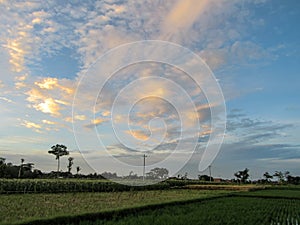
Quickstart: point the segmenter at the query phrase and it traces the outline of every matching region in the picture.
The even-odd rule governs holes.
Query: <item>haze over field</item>
[[[128,175],[130,171],[104,160],[106,150],[117,159],[137,166],[135,173],[141,174],[142,153],[126,147],[115,135],[110,123],[113,103],[120,92],[128,90],[130,94],[122,99],[120,112],[125,109],[127,100],[133,95],[142,99],[133,106],[129,119],[131,129],[127,128],[128,117],[121,113],[114,118],[121,128],[121,139],[136,138],[146,149],[151,145],[147,142],[152,132],[157,143],[156,149],[147,151],[147,165],[153,164],[158,160],[171,154],[180,138],[181,119],[189,128],[200,122],[200,131],[191,129],[184,140],[189,143],[191,137],[196,138],[200,156],[210,133],[211,107],[201,89],[182,70],[160,63],[142,63],[128,66],[113,74],[101,91],[92,82],[80,83],[86,92],[75,99],[77,111],[72,115],[72,104],[80,79],[88,72],[88,68],[109,50],[122,44],[144,40],[158,40],[172,42],[189,49],[200,56],[210,68],[223,91],[227,112],[227,129],[221,150],[212,164],[213,177],[233,177],[233,173],[244,168],[250,168],[251,179],[261,178],[264,171],[287,170],[293,175],[300,175],[300,78],[299,74],[300,64],[300,2],[296,0],[233,0],[229,1],[209,0],[174,0],[84,1],[80,2],[66,1],[0,1],[0,105],[0,157],[5,157],[7,162],[19,163],[21,158],[34,163],[36,168],[46,171],[56,170],[55,158],[47,153],[51,146],[57,143],[65,144],[74,158],[74,166],[81,165],[83,174],[93,171],[83,159],[82,152],[87,161],[97,159],[101,164],[101,172],[108,171],[116,172],[120,175]],[[169,82],[157,79],[147,80],[129,89],[124,89],[136,79],[151,76],[177,82],[193,100],[198,113],[192,113],[188,110],[179,112],[186,116],[181,118],[173,105],[163,99],[175,99],[185,104]],[[199,174],[198,165],[200,157],[196,153],[181,171],[195,177]],[[82,129],[77,135],[85,148],[79,148],[73,130],[73,122]],[[181,157],[175,157],[171,163],[164,166],[172,171],[173,164],[184,164]],[[92,78],[96,80],[105,79],[101,71]],[[62,162],[61,169],[66,170],[67,157]],[[96,130],[102,144],[93,138]],[[164,126],[159,122],[158,118],[164,119]]]

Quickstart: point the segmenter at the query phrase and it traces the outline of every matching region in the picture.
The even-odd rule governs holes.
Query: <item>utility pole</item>
[[[211,177],[212,179],[211,174],[211,166],[210,164],[208,168],[209,168],[209,169],[210,183],[212,181]]]
[[[145,178],[145,169],[146,159],[147,155],[144,154],[143,157],[143,182]]]

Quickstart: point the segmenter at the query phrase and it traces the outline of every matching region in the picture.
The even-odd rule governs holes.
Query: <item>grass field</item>
[[[241,195],[246,196],[266,197],[279,198],[283,198],[288,199],[286,198],[299,199],[300,201],[300,189],[296,189],[295,188],[291,189],[272,189],[262,190],[251,192],[245,192]]]
[[[20,194],[0,195],[0,223],[13,223],[38,219],[44,219],[62,216],[71,216],[89,213],[95,213],[104,211],[108,211],[125,208],[129,208],[175,201],[179,201],[202,198],[205,198],[227,194],[229,193],[229,191],[221,190],[196,190],[177,189],[173,190],[138,191],[124,192],[113,192],[91,193],[81,193],[37,194]]]
[[[285,186],[271,187],[248,185],[225,185],[224,187],[220,185],[214,186],[205,185],[201,186],[189,186],[183,189],[153,190],[141,191],[101,192],[54,193],[24,194],[4,194],[0,195],[0,224],[80,224],[84,225],[93,224],[169,224],[243,224],[275,224],[300,225],[300,187],[294,186]]]
[[[177,225],[190,224],[194,225],[198,224],[209,225],[254,225],[291,224],[295,225],[300,223],[300,200],[282,200],[258,198],[236,197],[229,197],[182,205],[171,206],[161,209],[145,211],[136,215],[131,215],[124,218],[107,221],[100,220],[91,222],[82,220],[81,225],[90,225],[94,224],[99,225],[151,225]]]

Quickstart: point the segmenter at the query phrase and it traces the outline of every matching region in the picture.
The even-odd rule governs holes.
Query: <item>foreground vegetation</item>
[[[127,216],[123,218],[118,218],[108,221],[100,220],[92,221],[83,221],[78,224],[85,225],[90,225],[94,224],[99,225],[151,225],[172,225],[193,224],[226,225],[224,224],[233,225],[231,224],[240,225],[252,225],[288,224],[295,225],[300,223],[300,215],[299,211],[300,207],[300,201],[288,199],[284,200],[259,198],[242,197],[236,196],[238,197],[233,197],[214,199],[201,202],[180,205],[168,206],[162,209],[151,210],[147,210],[141,213]]]
[[[248,186],[247,186],[235,185],[230,184],[214,183],[203,182],[198,180],[186,180],[168,179],[168,180],[150,185],[142,185],[146,183],[140,180],[119,180],[124,183],[127,182],[132,185],[124,185],[106,180],[84,179],[0,179],[0,194],[35,193],[56,193],[79,192],[107,192],[126,191],[149,190],[164,190],[172,188],[179,188],[183,187],[194,188],[201,188],[205,183],[204,189],[216,189],[216,185],[220,187],[217,189],[239,189],[246,187],[247,190]],[[251,185],[248,187],[255,187]],[[198,186],[194,185],[201,184]]]
[[[193,180],[169,180],[150,186],[127,186],[105,180],[64,179],[0,179],[0,224],[97,224],[182,224],[187,221],[191,224],[299,224],[300,209],[300,186],[294,185],[243,185],[218,183],[203,183]]]
[[[61,216],[64,217],[80,215],[91,213],[97,213],[107,211],[117,210],[165,203],[170,202],[191,200],[194,199],[201,199],[215,196],[219,196],[227,194],[232,192],[221,190],[200,190],[177,189],[173,190],[140,191],[118,192],[90,193],[70,193],[48,194],[20,194],[0,195],[0,210],[1,214],[0,219],[0,223],[11,223],[31,221],[39,219],[48,219]],[[49,224],[55,224],[50,222]]]

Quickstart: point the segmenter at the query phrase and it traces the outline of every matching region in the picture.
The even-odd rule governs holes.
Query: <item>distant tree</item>
[[[235,174],[234,172],[234,176],[236,176],[239,182],[245,183],[248,179],[250,175],[249,174],[249,170],[250,169],[246,168],[244,170],[236,172]]]
[[[198,179],[201,181],[208,181],[212,180],[213,182],[213,178],[207,175],[198,175]]]
[[[100,175],[108,179],[113,179],[118,177],[117,174],[118,173],[104,172]]]
[[[23,164],[23,167],[25,171],[30,171],[30,173],[33,167],[34,163],[25,163],[27,164]]]
[[[287,180],[287,179],[290,174],[290,172],[289,171],[285,171],[284,175],[286,180]]]
[[[234,175],[237,179],[239,183],[241,180],[241,174],[239,172],[235,172],[237,173],[234,173]]]
[[[2,157],[0,157],[0,178],[4,177],[5,175],[6,166],[5,161],[6,159]]]
[[[284,181],[284,174],[280,171],[275,171],[274,175],[272,176],[277,177],[278,182],[281,183]]]
[[[77,166],[76,169],[77,175],[78,175],[81,169],[80,166]]]
[[[5,163],[5,161],[6,159],[2,157],[0,157],[0,165],[6,164]]]
[[[266,171],[263,175],[268,183],[269,181],[270,183],[270,179],[274,178],[273,177],[272,175],[267,172]]]
[[[298,176],[294,176],[296,177],[289,175],[287,177],[287,181],[289,184],[293,184],[298,185],[300,184],[300,177]]]
[[[19,169],[18,178],[22,177],[21,176],[23,166],[24,160],[25,159],[21,158],[21,163]]]
[[[71,173],[73,163],[74,159],[73,157],[69,157],[68,160],[68,164],[67,169],[68,167],[68,172]]]
[[[42,171],[38,170],[39,169],[34,169],[32,173],[32,177],[35,178],[41,178],[43,175]]]
[[[34,164],[32,163],[25,163],[27,164],[23,164],[23,173],[22,177],[27,178],[34,178],[34,175],[32,171],[33,167]]]
[[[149,170],[151,171],[147,173],[146,176],[151,179],[164,179],[168,178],[169,171],[165,168],[160,168],[156,167],[156,168]]]
[[[57,144],[51,147],[52,150],[48,151],[49,154],[52,154],[56,156],[56,160],[58,160],[57,174],[59,174],[60,164],[60,157],[67,155],[69,155],[69,151],[67,151],[67,147],[65,145],[59,144]]]
[[[137,179],[138,177],[139,176],[135,173],[133,172],[135,171],[130,171],[130,172],[127,178],[132,179]]]
[[[188,172],[185,172],[184,176],[183,177],[184,180],[187,180],[188,178]]]

